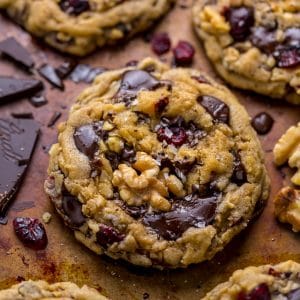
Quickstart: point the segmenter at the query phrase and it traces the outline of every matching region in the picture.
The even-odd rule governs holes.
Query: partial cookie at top
[[[211,258],[248,224],[268,195],[269,182],[263,162],[263,156],[258,139],[250,124],[249,116],[230,91],[197,70],[180,68],[173,69],[151,58],[142,61],[135,67],[106,72],[97,77],[93,85],[83,91],[71,109],[68,120],[59,126],[58,143],[52,146],[50,153],[49,177],[45,183],[45,189],[65,223],[74,230],[77,239],[99,255],[103,253],[115,259],[122,258],[136,265],[172,268],[183,267]]]
[[[265,265],[257,267],[247,267],[247,269],[235,271],[228,281],[217,286],[201,300],[256,300],[260,299],[269,300],[293,300],[300,299],[300,284],[299,280],[300,272],[300,264],[293,261],[288,261],[275,265]]]
[[[296,0],[284,1],[238,0],[221,0],[213,1],[197,0],[193,10],[193,18],[196,31],[203,41],[207,55],[219,73],[227,82],[236,87],[254,91],[271,97],[284,99],[295,104],[300,104],[300,20],[299,16],[300,10],[300,2]]]
[[[121,40],[128,39],[138,32],[142,32],[152,25],[169,10],[175,0],[129,0],[125,1],[119,0],[45,0],[0,0],[0,8],[4,9],[13,20],[23,26],[27,31],[44,40],[50,45],[58,50],[78,56],[82,56],[90,53],[97,48],[109,44],[114,44]]]
[[[58,283],[50,284],[44,281],[33,281],[25,281],[18,284],[14,285],[8,289],[0,290],[0,300],[56,300],[97,300],[109,300],[100,294],[97,290],[84,286],[81,288],[75,284],[71,282],[62,282]]]
[[[300,185],[300,169],[299,171],[300,165],[300,122],[296,126],[292,126],[283,134],[274,147],[273,151],[274,159],[275,163],[280,166],[287,162],[291,168],[295,168],[298,170],[291,179],[292,183],[296,185]]]

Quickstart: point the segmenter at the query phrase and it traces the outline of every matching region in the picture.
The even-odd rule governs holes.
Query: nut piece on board
[[[279,221],[283,223],[288,223],[292,225],[292,231],[296,232],[300,231],[300,191],[290,187],[283,187],[276,196],[274,200],[275,210],[275,214]]]
[[[297,126],[293,126],[289,128],[286,132],[279,140],[275,146],[273,150],[274,157],[276,165],[281,165],[287,162],[291,168],[297,168],[298,170],[291,179],[292,182],[297,185],[300,185],[300,128],[300,121]]]

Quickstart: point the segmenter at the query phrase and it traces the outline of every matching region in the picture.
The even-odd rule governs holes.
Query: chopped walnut
[[[279,221],[283,223],[287,223],[291,224],[294,232],[300,231],[300,190],[297,190],[290,187],[283,187],[276,196],[274,200],[275,208],[275,214]]]
[[[300,123],[298,123],[297,126],[293,126],[289,128],[286,132],[279,140],[275,146],[273,152],[276,165],[281,165],[288,161],[289,166],[292,168],[296,168],[298,169],[294,176],[293,176],[291,180],[295,185],[300,185]]]

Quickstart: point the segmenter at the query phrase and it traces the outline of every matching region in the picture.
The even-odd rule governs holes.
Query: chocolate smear
[[[16,193],[21,185],[24,176],[28,166],[38,137],[39,127],[35,121],[28,119],[0,119],[0,163],[1,167],[0,178],[0,215],[4,212],[10,201]]]
[[[22,98],[31,96],[43,89],[43,84],[41,81],[33,79],[17,79],[12,77],[0,76],[0,103],[2,103],[16,100]]]
[[[260,134],[267,134],[272,128],[274,121],[272,117],[267,113],[263,112],[261,112],[254,117],[251,122],[252,127]]]
[[[10,37],[0,42],[0,52],[4,55],[25,68],[28,69],[32,68],[34,66],[34,62],[29,52],[13,37]]]
[[[43,64],[38,70],[39,74],[47,80],[50,84],[59,89],[64,90],[64,85],[61,79],[56,72],[56,70],[51,66],[47,64]]]

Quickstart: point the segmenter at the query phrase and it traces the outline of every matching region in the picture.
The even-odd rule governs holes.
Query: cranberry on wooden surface
[[[195,52],[195,50],[194,48],[189,42],[185,41],[179,41],[175,48],[174,47],[173,51],[175,62],[176,64],[180,65],[184,65],[191,64],[193,60]]]
[[[154,53],[158,55],[161,55],[169,51],[171,46],[171,41],[168,34],[164,32],[160,33],[157,33],[152,36],[151,41],[151,46]]]

